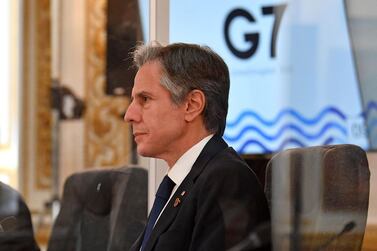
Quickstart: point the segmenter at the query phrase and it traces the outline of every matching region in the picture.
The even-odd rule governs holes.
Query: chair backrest
[[[35,241],[33,229],[30,212],[26,204],[18,192],[9,186],[1,182],[0,183],[0,250],[15,251],[38,251],[39,248]]]
[[[65,182],[61,208],[53,227],[52,233],[48,245],[48,251],[105,251],[109,251],[128,250],[136,239],[145,226],[147,217],[147,194],[148,184],[147,171],[139,167],[125,167],[114,169],[104,169],[84,172],[71,175]]]
[[[276,154],[269,162],[266,169],[266,179],[265,192],[270,205],[272,216],[272,228],[274,249],[279,250],[324,250],[361,250],[366,223],[369,198],[369,181],[370,175],[366,153],[359,146],[345,144],[343,145],[319,146],[314,147],[290,149]]]

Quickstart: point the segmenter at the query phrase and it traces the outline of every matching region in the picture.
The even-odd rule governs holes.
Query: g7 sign
[[[232,53],[237,57],[243,59],[247,59],[253,56],[257,49],[259,44],[260,33],[248,33],[244,34],[244,40],[250,44],[249,48],[242,50],[235,47],[230,37],[230,27],[233,21],[238,18],[242,18],[246,19],[249,23],[255,23],[258,21],[254,18],[253,14],[242,8],[238,8],[231,11],[227,16],[224,26],[224,35],[227,46]],[[266,6],[262,7],[262,12],[263,16],[274,15],[275,18],[273,23],[271,39],[270,44],[270,57],[273,58],[276,56],[276,40],[282,17],[284,12],[286,8],[286,4],[282,4],[274,6]]]

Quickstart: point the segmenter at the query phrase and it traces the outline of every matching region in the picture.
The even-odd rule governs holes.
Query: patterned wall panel
[[[87,107],[85,117],[85,167],[114,166],[121,165],[127,163],[131,156],[129,126],[123,121],[122,117],[128,105],[128,98],[122,97],[109,96],[105,95],[105,84],[106,79],[105,75],[106,57],[106,6],[107,2],[104,0],[87,0],[87,29],[86,74],[86,105]]]
[[[37,90],[36,109],[37,122],[36,129],[36,148],[35,183],[38,189],[46,189],[51,187],[51,114],[50,93],[51,59],[51,48],[50,29],[51,25],[50,6],[50,0],[37,0],[36,17],[36,56],[37,70],[36,80]]]
[[[22,55],[23,58],[22,81],[20,89],[22,90],[22,108],[20,137],[21,141],[20,163],[17,175],[21,177],[19,186],[25,199],[32,210],[42,209],[44,204],[51,196],[52,179],[51,166],[51,117],[50,94],[51,54],[51,48],[50,29],[51,25],[50,8],[50,0],[31,0],[24,1],[23,12],[23,34],[22,44],[23,48]]]

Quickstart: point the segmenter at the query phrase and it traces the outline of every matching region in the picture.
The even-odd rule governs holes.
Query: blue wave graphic
[[[261,148],[264,153],[271,153],[283,150],[289,145],[293,145],[297,147],[306,147],[311,146],[311,145],[303,143],[303,142],[297,139],[293,138],[288,138],[282,142],[276,149],[269,148],[259,141],[255,140],[249,140],[244,143],[237,151],[241,153],[245,153],[246,152],[246,148],[250,146],[251,145],[256,145]],[[344,143],[344,140],[335,138],[334,137],[330,137],[326,139],[325,139],[321,145],[327,145],[335,143],[335,142],[340,143]]]
[[[285,131],[290,130],[295,132],[309,140],[314,140],[320,138],[324,133],[332,128],[336,129],[341,132],[344,136],[347,136],[347,129],[337,123],[333,122],[329,122],[322,127],[319,132],[312,134],[307,133],[302,129],[298,126],[290,123],[283,126],[281,128],[275,135],[268,135],[265,133],[259,128],[255,126],[250,125],[243,128],[242,129],[237,135],[232,137],[227,135],[224,135],[224,139],[230,143],[235,142],[241,139],[246,132],[250,131],[254,131],[256,132],[265,139],[269,141],[273,141],[278,139],[278,138],[282,136]]]
[[[363,113],[364,117],[365,117],[371,112],[373,111],[371,110],[376,110],[377,112],[377,102],[375,101],[372,101],[368,102],[367,106],[364,112]]]
[[[234,122],[229,122],[225,125],[230,128],[237,126],[244,118],[248,117],[252,117],[256,119],[266,126],[272,126],[279,122],[279,120],[286,116],[290,115],[296,118],[303,123],[307,125],[313,125],[319,122],[322,118],[328,114],[333,114],[340,118],[340,119],[344,121],[346,120],[346,116],[338,109],[334,107],[327,107],[322,110],[318,115],[313,118],[307,118],[300,114],[296,111],[290,108],[285,109],[281,110],[275,118],[271,120],[267,120],[263,118],[257,113],[253,111],[249,110],[242,112]]]

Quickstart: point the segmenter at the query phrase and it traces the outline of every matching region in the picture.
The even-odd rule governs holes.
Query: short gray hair
[[[222,136],[224,132],[228,107],[228,100],[230,83],[228,67],[220,56],[208,47],[194,44],[176,43],[164,46],[156,42],[146,44],[141,44],[137,46],[133,53],[134,65],[139,68],[148,62],[156,60],[161,63],[163,72],[160,83],[169,91],[175,104],[181,104],[189,92],[196,89],[204,93],[206,100],[206,105],[203,113],[204,123],[207,130],[212,133]]]

